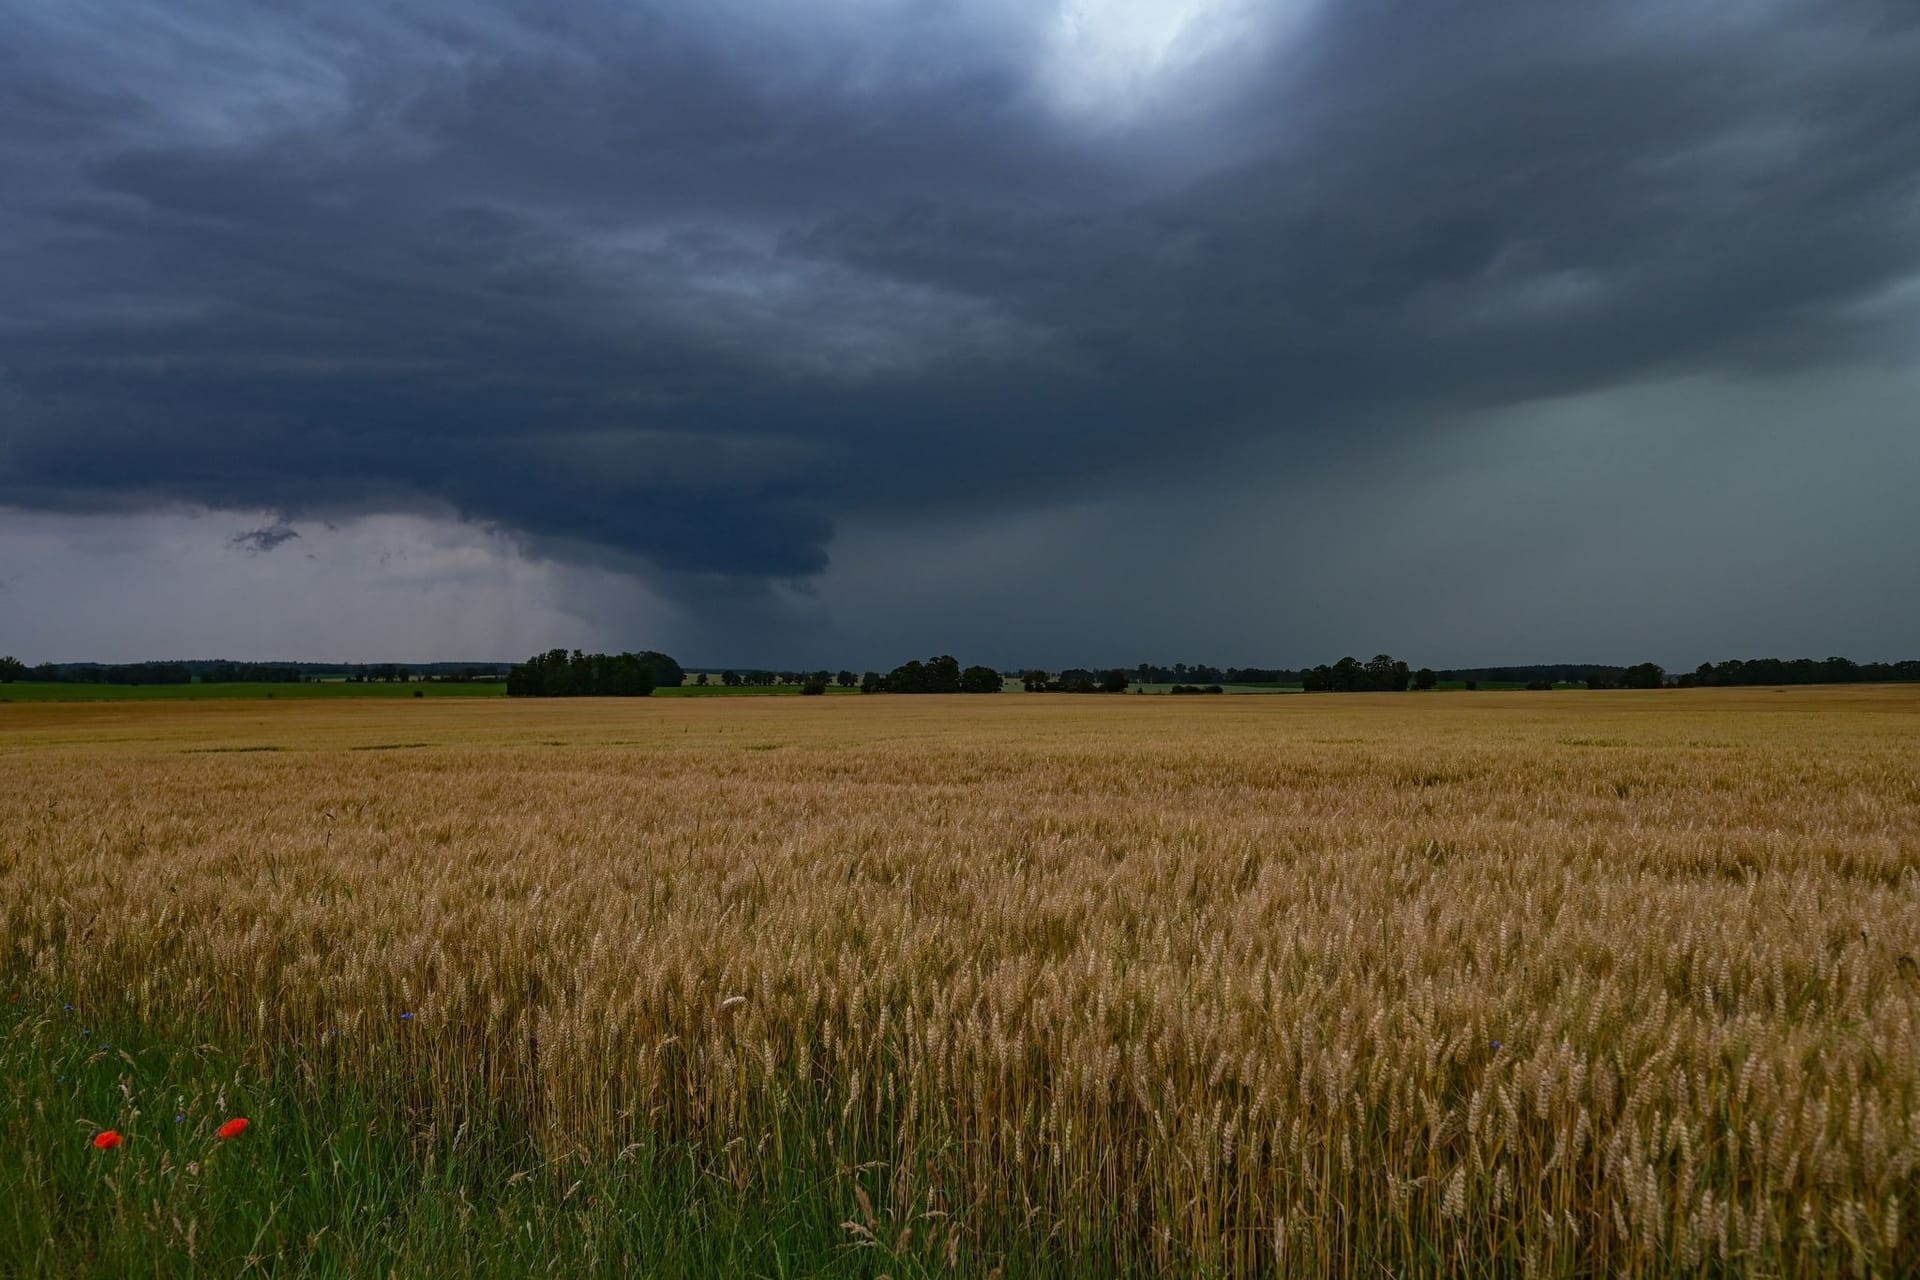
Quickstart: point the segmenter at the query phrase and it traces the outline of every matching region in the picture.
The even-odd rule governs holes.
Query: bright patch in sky
[[[1250,60],[1269,38],[1298,23],[1312,6],[1311,0],[1285,0],[1278,4],[1250,3],[1246,0],[1066,0],[1054,20],[1047,47],[1046,82],[1059,106],[1075,114],[1126,120],[1162,102],[1166,94],[1179,91],[1195,73],[1220,73]]]

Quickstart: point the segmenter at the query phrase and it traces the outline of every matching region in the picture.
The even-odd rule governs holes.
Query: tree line
[[[804,689],[817,684],[824,693],[825,686],[836,683],[842,687],[851,688],[858,684],[859,678],[849,670],[842,670],[836,673],[822,669],[811,672],[756,670],[737,671],[732,669],[717,672],[701,671],[696,673],[693,683],[696,687],[709,687],[717,681],[724,687],[752,687],[799,686]]]
[[[902,664],[884,676],[869,671],[862,676],[860,687],[864,693],[917,694],[1000,693],[1003,687],[1003,678],[996,669],[976,665],[963,669],[952,655],[939,655],[923,662],[916,660]]]
[[[1431,690],[1441,680],[1476,688],[1481,682],[1519,684],[1533,690],[1580,684],[1592,689],[1920,682],[1920,660],[1857,662],[1843,657],[1727,660],[1673,676],[1651,661],[1634,665],[1549,664],[1440,670],[1418,669],[1382,653],[1365,662],[1353,657],[1307,669],[1138,664],[1135,668],[1030,670],[1005,675],[1030,692],[1123,692],[1135,684],[1168,684],[1177,692],[1210,692],[1224,684],[1298,684],[1308,692]],[[29,666],[13,656],[0,657],[0,684],[19,681],[130,685],[281,683],[342,676],[350,682],[475,681],[509,677],[509,693],[518,696],[567,696],[532,692],[548,688],[589,691],[616,686],[627,692],[636,687],[636,672],[619,661],[628,658],[651,673],[649,688],[679,686],[686,675],[675,659],[655,651],[608,656],[555,649],[517,665],[487,663],[363,664],[273,663],[208,660],[125,663],[45,663]],[[734,670],[697,672],[695,684],[734,687],[799,686],[803,693],[821,694],[832,686],[872,693],[987,693],[1002,689],[1003,673],[986,666],[961,667],[950,654],[904,664],[890,672]]]
[[[1787,660],[1772,658],[1726,661],[1719,664],[1703,663],[1693,672],[1680,675],[1675,682],[1685,687],[1911,682],[1920,680],[1920,660],[1907,660],[1891,663],[1857,663],[1843,657],[1830,657],[1822,661],[1806,658]]]
[[[633,660],[631,655],[586,654],[579,650],[554,649],[515,665],[508,674],[505,691],[509,697],[626,696],[650,696],[655,686],[652,670]]]
[[[1300,682],[1305,692],[1357,692],[1404,691],[1414,682],[1414,676],[1406,662],[1397,660],[1386,654],[1380,654],[1364,663],[1349,655],[1331,665],[1323,664],[1303,673]],[[1432,688],[1435,682],[1432,672],[1423,668],[1420,674],[1421,688]]]
[[[1301,683],[1305,672],[1299,669],[1238,667],[1220,668],[1212,665],[1179,663],[1169,666],[1141,663],[1131,671],[1133,682],[1145,684],[1186,684],[1200,686],[1215,684],[1288,684]]]
[[[683,674],[678,663],[663,654],[652,652],[609,654],[588,654],[578,650],[553,649],[512,667],[507,676],[506,691],[509,697],[648,697],[657,686],[679,684]]]
[[[342,677],[349,682],[468,681],[498,680],[506,673],[508,664],[431,663],[412,666],[396,664],[335,664],[252,662],[224,660],[156,661],[132,663],[43,663],[30,666],[11,656],[0,657],[0,683],[27,681],[74,684],[163,685],[249,683],[290,683]]]
[[[214,663],[201,665],[199,672],[184,662],[153,662],[118,664],[69,663],[61,664],[44,663],[29,667],[12,657],[0,658],[0,682],[27,680],[46,683],[105,684],[130,686],[232,683],[299,683],[304,677],[295,668],[262,664]]]
[[[193,683],[193,673],[182,664],[156,662],[124,664],[40,664],[30,667],[11,656],[0,657],[0,682],[29,681],[52,683],[78,683],[128,685],[168,685]]]

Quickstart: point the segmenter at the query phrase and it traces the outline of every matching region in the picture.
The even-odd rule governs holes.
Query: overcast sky
[[[30,661],[213,656],[351,660],[510,659],[541,647],[664,648],[689,664],[883,666],[937,651],[1004,666],[1153,661],[1294,665],[1386,650],[1422,665],[1920,653],[1920,4],[1896,0],[578,0],[273,0],[12,0],[0,9],[0,647]]]

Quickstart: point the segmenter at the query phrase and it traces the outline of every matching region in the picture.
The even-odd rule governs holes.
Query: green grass
[[[274,1054],[270,1069],[256,1069],[221,1048],[94,1026],[84,1011],[18,993],[0,1011],[0,1126],[0,1275],[15,1277],[235,1276],[246,1272],[301,1277],[418,1276],[906,1277],[1099,1273],[1093,1263],[1051,1255],[1044,1240],[1011,1235],[989,1253],[970,1242],[949,1255],[953,1229],[942,1220],[907,1234],[886,1208],[884,1171],[840,1159],[791,1162],[777,1186],[737,1187],[719,1161],[685,1149],[634,1147],[615,1154],[539,1153],[511,1121],[485,1114],[422,1116],[347,1086],[328,1068],[326,1043]],[[250,1119],[246,1133],[223,1143],[214,1131],[234,1115]],[[126,1136],[120,1149],[97,1150],[91,1139],[108,1127]],[[816,1133],[829,1131],[838,1113],[825,1110]]]

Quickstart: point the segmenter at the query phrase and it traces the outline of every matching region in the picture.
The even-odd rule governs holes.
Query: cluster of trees
[[[1177,684],[1172,687],[1169,692],[1174,695],[1190,695],[1223,694],[1224,690],[1220,684],[1215,683],[1204,686]]]
[[[1920,660],[1908,660],[1892,663],[1858,663],[1842,657],[1830,657],[1822,661],[1806,658],[1791,660],[1776,659],[1730,660],[1717,664],[1703,663],[1693,672],[1677,676],[1676,683],[1683,687],[1708,686],[1782,685],[1920,681]]]
[[[586,654],[578,650],[555,649],[512,667],[507,678],[507,696],[557,697],[574,696],[649,696],[657,685],[667,683],[662,670],[663,666],[677,684],[680,670],[677,664],[657,653]]]
[[[394,664],[378,664],[358,667],[348,673],[346,680],[350,683],[389,683],[393,682],[406,683],[414,677],[410,668]]]
[[[1620,688],[1633,689],[1656,689],[1664,687],[1667,682],[1665,669],[1653,662],[1644,662],[1624,669],[1596,670],[1588,673],[1583,682],[1591,689]]]
[[[804,692],[811,686],[819,685],[819,692],[824,693],[826,687],[833,684],[852,689],[859,683],[859,678],[851,670],[842,670],[836,673],[822,669],[811,672],[783,672],[756,670],[741,672],[730,670],[716,673],[707,671],[697,672],[693,683],[699,687],[709,687],[716,682],[728,688],[740,687],[801,686]]]
[[[1543,680],[1549,688],[1556,684],[1582,683],[1596,676],[1617,676],[1626,668],[1619,666],[1597,666],[1590,664],[1542,664],[1532,665],[1463,669],[1444,669],[1438,672],[1439,680],[1463,682],[1530,685]]]
[[[409,667],[392,664],[382,664],[357,668],[346,675],[346,683],[406,682],[457,683],[496,682],[504,678],[510,668],[495,669],[491,667],[475,666],[424,673]]]
[[[999,693],[1002,688],[1002,677],[998,671],[984,666],[973,666],[962,669],[953,655],[940,655],[923,662],[916,660],[903,664],[884,676],[874,672],[864,673],[859,685],[863,693],[928,694],[977,693]]]
[[[1416,680],[1407,663],[1381,653],[1364,664],[1350,655],[1330,666],[1323,664],[1301,674],[1301,683],[1305,692],[1357,692],[1406,691]],[[1437,678],[1433,672],[1423,668],[1420,673],[1418,687],[1431,689]]]

